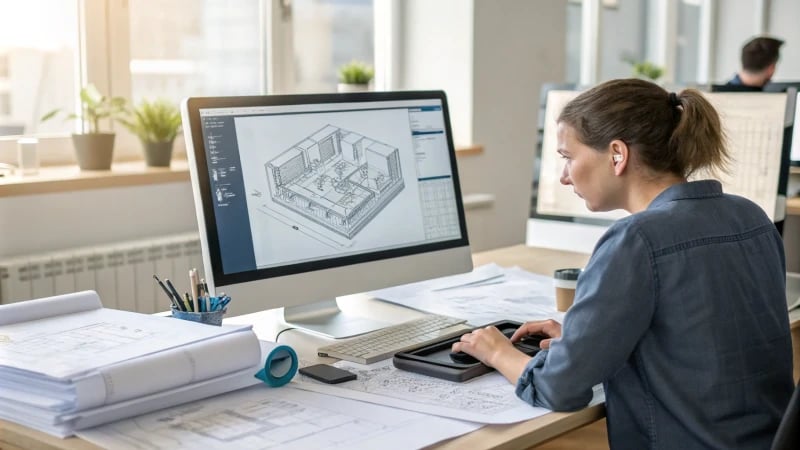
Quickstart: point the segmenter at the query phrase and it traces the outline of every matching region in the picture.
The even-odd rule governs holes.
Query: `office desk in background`
[[[800,216],[800,197],[792,197],[787,200],[787,215],[791,215]]]
[[[510,425],[488,425],[476,431],[442,443],[432,447],[438,449],[489,448],[529,448],[605,417],[605,408],[601,404],[571,413],[552,413],[530,420]],[[517,265],[529,271],[544,274],[551,274],[556,268],[585,266],[589,255],[541,248],[535,248],[520,245],[478,253],[473,256],[475,266],[494,262],[507,267]],[[36,449],[97,450],[96,446],[78,438],[58,439],[15,424],[0,421],[0,448],[18,450]],[[356,309],[370,315],[392,314],[400,319],[417,317],[421,314],[398,306],[357,296],[341,302],[342,309]],[[277,311],[267,311],[228,319],[235,323],[253,323],[255,331],[261,339],[272,340],[281,328]],[[314,357],[315,348],[325,341],[319,338],[295,331],[287,331],[280,336],[280,342],[292,346],[305,359],[315,358],[326,363],[334,360]],[[800,309],[791,313],[793,345],[795,356],[795,377],[797,380],[800,358]]]

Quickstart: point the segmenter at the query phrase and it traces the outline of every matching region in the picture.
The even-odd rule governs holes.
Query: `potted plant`
[[[374,76],[374,69],[369,65],[360,61],[352,61],[344,65],[339,68],[339,77],[338,92],[357,92],[369,90],[369,84]]]
[[[632,76],[636,78],[645,79],[656,83],[664,74],[664,68],[646,60],[639,61],[634,57],[630,55],[623,55],[622,60],[632,66]]]
[[[174,140],[181,128],[181,115],[178,107],[169,101],[162,99],[151,101],[144,100],[137,106],[128,112],[128,116],[119,120],[122,124],[139,138],[143,146],[146,164],[153,167],[166,167],[170,165]]]
[[[76,151],[76,157],[81,170],[109,170],[113,157],[113,151],[115,134],[111,132],[99,132],[100,120],[107,118],[113,120],[121,118],[125,111],[126,100],[121,97],[107,97],[101,94],[94,85],[90,84],[80,89],[81,114],[68,113],[66,119],[77,119],[83,122],[85,133],[72,133],[73,145]],[[42,122],[50,119],[63,111],[56,109],[46,114],[40,119]]]

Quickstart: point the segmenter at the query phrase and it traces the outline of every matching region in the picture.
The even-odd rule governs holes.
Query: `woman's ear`
[[[624,141],[620,140],[614,140],[609,145],[609,153],[610,153],[615,174],[619,176],[623,173],[629,160],[629,155],[630,153],[628,148]]]

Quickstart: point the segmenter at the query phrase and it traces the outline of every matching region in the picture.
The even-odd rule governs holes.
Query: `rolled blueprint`
[[[298,358],[296,352],[290,347],[270,342],[261,341],[262,351],[262,355],[266,355],[264,364],[264,368],[259,371],[255,376],[271,387],[279,387],[288,383],[294,376],[298,369]]]

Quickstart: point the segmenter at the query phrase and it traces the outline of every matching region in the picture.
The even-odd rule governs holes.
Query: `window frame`
[[[92,82],[104,95],[124,97],[130,101],[132,97],[132,80],[130,70],[130,15],[129,0],[77,0],[78,14],[78,50],[75,61],[77,85],[73,86],[77,113],[80,106],[77,96],[81,87]],[[259,0],[260,78],[259,83],[262,94],[294,93],[294,82],[291,0]],[[399,0],[373,0],[375,23],[392,24],[391,28],[375,27],[375,44],[376,88],[390,89],[396,76],[397,39]],[[76,120],[72,132],[33,135],[39,139],[39,157],[41,165],[47,166],[76,164],[70,134],[82,132],[84,124]],[[101,123],[101,128],[115,132],[114,162],[137,160],[143,159],[139,141],[125,128],[106,120]],[[16,164],[17,136],[0,137],[0,156]],[[175,148],[177,156],[185,154],[180,135]]]
[[[661,81],[668,84],[674,82],[674,66],[677,49],[676,45],[678,29],[677,6],[673,0],[649,0],[650,6],[659,12],[655,17],[652,35],[653,43],[648,50],[648,59],[666,68]],[[599,45],[602,26],[601,13],[607,2],[599,0],[570,0],[580,2],[582,9],[582,32],[579,77],[580,85],[593,85],[598,83],[602,59],[602,50]],[[697,0],[701,7],[699,38],[699,46],[696,75],[698,83],[707,83],[710,77],[713,63],[710,57],[714,36],[714,17],[716,13],[716,0]]]

